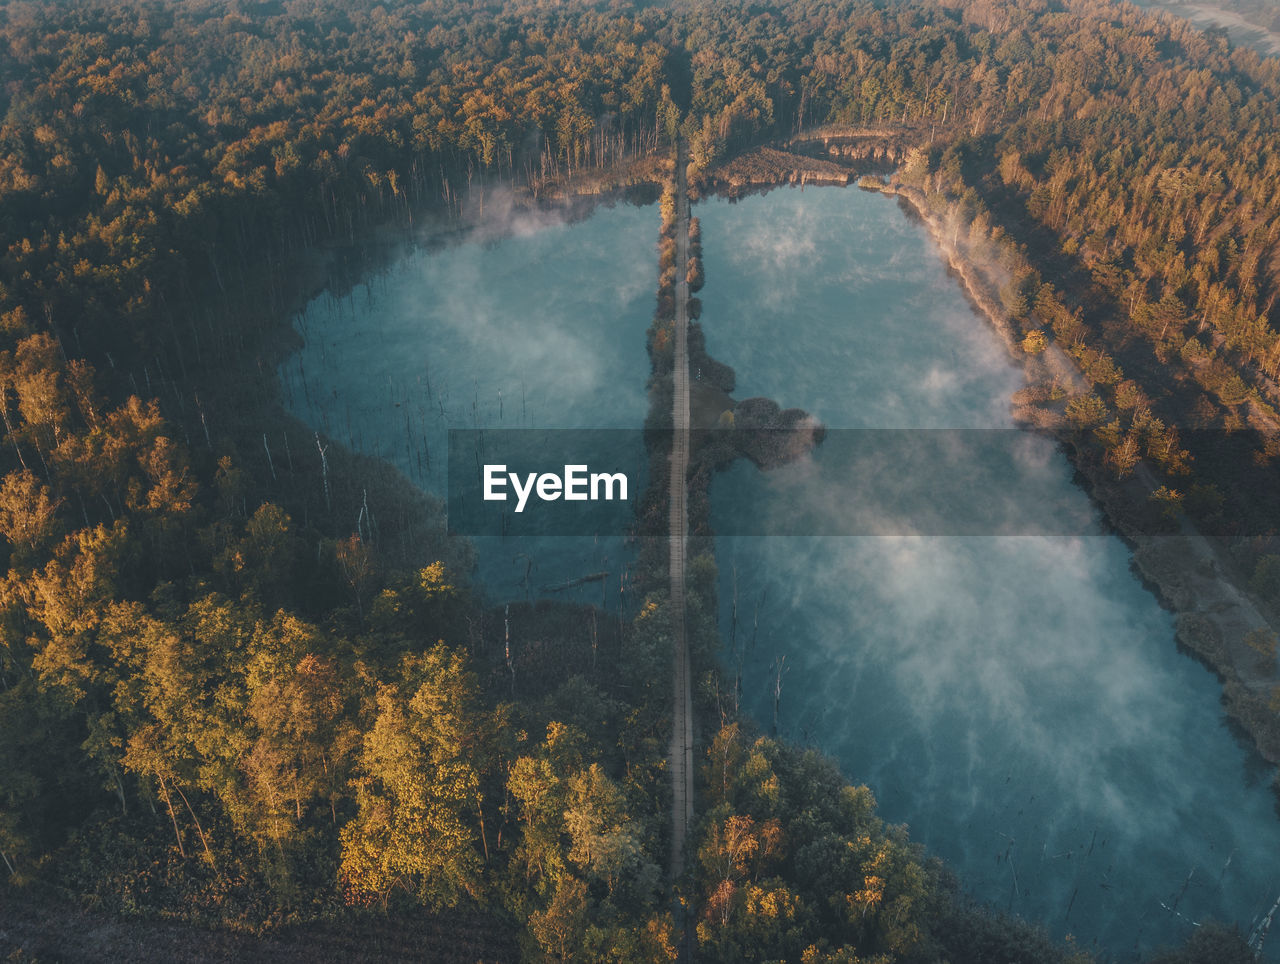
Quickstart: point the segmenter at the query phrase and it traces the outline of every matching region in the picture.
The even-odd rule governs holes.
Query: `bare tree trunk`
[[[111,772],[113,780],[122,809],[122,814],[127,814],[127,809],[125,793],[118,769],[113,766]]]
[[[477,810],[486,865],[489,861],[490,857],[482,805],[477,800]]]
[[[782,689],[782,680],[784,673],[784,667],[786,656],[784,655],[777,658],[775,662],[775,674],[773,708],[773,729],[775,736],[778,731],[780,701]]]
[[[185,795],[179,786],[175,783],[174,787],[181,797],[189,813],[192,817],[202,842],[205,853],[211,864],[215,864],[213,856],[208,845],[206,836],[198,819]]]
[[[166,787],[163,780],[160,780],[160,787],[175,833],[181,857],[186,858],[185,849],[171,801],[171,796]]]

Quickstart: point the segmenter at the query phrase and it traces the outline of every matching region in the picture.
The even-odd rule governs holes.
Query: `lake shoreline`
[[[709,533],[690,529],[690,560],[702,558],[702,583],[711,616],[702,619],[693,627],[697,644],[693,653],[698,671],[693,678],[701,680],[716,680],[715,696],[731,693],[736,711],[739,688],[723,636],[714,632],[720,624],[718,616],[720,608],[716,590],[719,586],[714,577],[715,569],[705,563],[714,561],[714,543],[706,537]],[[578,196],[557,201],[547,199],[536,201],[527,196],[515,199],[521,210],[529,211],[547,206],[561,213],[561,219],[574,217],[569,211],[591,212],[601,199],[608,205],[610,195]],[[703,471],[691,473],[689,496],[691,519],[709,519],[710,482],[715,466],[708,463]],[[467,228],[459,228],[454,224],[430,240],[415,239],[410,243],[417,248],[437,243],[445,245],[475,238]],[[712,730],[715,707],[710,705],[708,684],[704,683],[698,694],[698,720],[703,737]],[[650,401],[658,400],[658,410],[666,412],[667,406],[659,374],[650,384]],[[661,586],[654,585],[654,598],[662,603]],[[660,540],[652,547],[660,553],[665,547],[666,540]],[[717,397],[727,408],[732,398],[726,392],[723,399]],[[767,723],[764,718],[754,717],[762,731]],[[708,399],[708,415],[715,413]]]
[[[1211,540],[1185,522],[1177,536],[1149,535],[1126,523],[1134,483],[1119,483],[1069,450],[1077,482],[1102,511],[1110,527],[1130,548],[1133,573],[1177,619],[1177,645],[1213,671],[1223,686],[1222,700],[1228,717],[1248,733],[1258,754],[1270,764],[1280,764],[1280,718],[1269,708],[1270,684],[1249,668],[1250,651],[1240,640],[1247,628],[1275,624],[1248,595],[1245,578]],[[734,199],[784,186],[859,186],[897,198],[907,214],[920,219],[974,309],[990,322],[1014,362],[1023,367],[1029,390],[1056,380],[1080,389],[1085,383],[1074,362],[1054,342],[1039,356],[1022,352],[1020,335],[993,293],[998,287],[981,277],[981,269],[947,238],[946,229],[924,192],[893,177],[861,179],[849,160],[884,170],[900,165],[908,148],[902,132],[841,130],[799,134],[776,147],[757,148],[703,174],[699,189]],[[387,223],[356,247],[335,245],[323,251],[301,303],[327,291],[338,295],[409,248],[467,242],[482,228],[486,201],[501,199],[515,212],[553,214],[572,222],[589,216],[598,206],[632,202],[639,191],[660,191],[670,163],[659,157],[641,157],[625,165],[542,185],[537,192],[500,183],[478,185],[456,215],[425,209],[418,224]],[[1014,400],[1016,418],[1072,447],[1059,422],[1041,417],[1044,411]],[[292,324],[270,346],[277,365],[298,348]],[[799,152],[809,149],[831,152],[833,142],[843,164]]]
[[[652,203],[660,191],[661,156],[645,156],[617,166],[543,184],[538,193],[502,178],[476,179],[469,192],[455,197],[456,209],[441,196],[392,213],[348,238],[330,239],[294,256],[292,282],[283,294],[281,306],[258,329],[253,350],[257,365],[244,377],[254,383],[236,394],[256,401],[234,420],[205,401],[214,425],[229,425],[243,450],[259,460],[267,472],[261,427],[271,425],[271,449],[290,442],[300,475],[275,464],[285,486],[303,489],[302,472],[320,472],[316,446],[322,441],[328,454],[329,481],[339,513],[358,514],[366,497],[380,515],[405,521],[388,529],[385,545],[390,559],[412,570],[443,558],[473,586],[481,585],[475,544],[467,537],[446,533],[444,500],[414,482],[408,469],[383,456],[363,454],[348,433],[311,424],[293,407],[285,369],[296,362],[312,335],[301,322],[309,305],[320,298],[361,298],[362,290],[377,286],[404,258],[469,244],[492,244],[518,235],[526,225],[547,227],[584,221],[602,208]],[[334,513],[321,505],[317,512],[329,519]],[[305,509],[297,514],[306,523],[310,518]]]
[[[1222,701],[1227,717],[1251,737],[1254,750],[1269,764],[1280,764],[1280,721],[1269,706],[1270,682],[1247,665],[1252,651],[1241,641],[1245,631],[1274,623],[1250,596],[1244,577],[1216,545],[1184,518],[1176,535],[1154,535],[1140,531],[1130,522],[1133,484],[1115,481],[1105,470],[1077,457],[1063,429],[1015,409],[1017,419],[1067,444],[1077,482],[1103,512],[1109,526],[1129,547],[1133,572],[1167,610],[1175,613],[1177,645],[1212,671],[1223,685]],[[1072,360],[1054,344],[1041,356],[1021,351],[1017,330],[978,276],[980,269],[947,239],[945,229],[923,191],[892,180],[871,188],[896,198],[924,223],[939,251],[973,307],[989,321],[1015,361],[1021,363],[1030,388],[1062,378],[1077,385],[1084,380]],[[1138,479],[1148,492],[1157,486],[1149,472],[1143,466]],[[1279,774],[1272,784],[1280,794]]]
[[[307,252],[306,264],[296,266],[301,277],[289,293],[280,316],[282,323],[264,337],[265,359],[277,366],[301,347],[300,336],[293,323],[310,302],[326,294],[339,299],[392,266],[407,253],[419,249],[440,249],[451,245],[500,240],[511,232],[486,227],[486,205],[500,207],[507,215],[546,216],[569,224],[590,217],[598,207],[639,202],[648,194],[647,202],[656,201],[662,182],[662,158],[641,157],[619,167],[542,185],[537,192],[498,181],[478,183],[460,203],[458,212],[442,210],[438,201],[421,205],[408,215],[407,223],[401,215],[371,227],[354,242],[328,241]]]

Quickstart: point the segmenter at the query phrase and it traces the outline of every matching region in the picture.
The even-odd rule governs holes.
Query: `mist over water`
[[[1124,961],[1136,949],[1181,940],[1196,921],[1214,917],[1249,925],[1280,893],[1280,831],[1266,767],[1237,743],[1226,727],[1215,679],[1175,648],[1172,618],[1132,576],[1127,549],[1112,537],[931,538],[897,535],[877,538],[717,538],[725,665],[743,664],[743,702],[767,732],[772,722],[775,659],[786,656],[779,722],[782,733],[833,753],[850,779],[873,787],[883,814],[951,863],[976,895]],[[288,405],[309,424],[360,451],[388,458],[427,491],[444,496],[448,428],[640,428],[647,408],[645,340],[656,284],[657,209],[618,205],[571,224],[491,205],[468,241],[409,254],[344,297],[320,296],[297,319],[306,345],[280,369]],[[760,394],[811,411],[832,428],[1009,428],[1009,395],[1021,385],[1021,373],[945,271],[925,232],[886,198],[853,190],[822,189],[699,203],[707,278],[702,317],[711,353],[737,369],[739,399]],[[558,596],[612,606],[627,547],[618,538],[499,539],[477,539],[480,581],[494,600],[512,599],[601,570],[612,576]],[[784,512],[797,501],[835,518],[856,492],[820,447],[809,461],[766,474],[740,462],[712,484],[713,526],[728,532],[736,515]],[[1086,517],[1093,511],[1053,444],[1029,434],[1018,460]],[[926,471],[907,463],[886,471]]]
[[[1233,739],[1221,710],[1217,681],[1201,665],[1176,651],[1173,620],[1130,572],[1128,549],[1114,537],[717,537],[722,629],[730,669],[741,660],[743,703],[766,731],[772,726],[777,659],[784,656],[779,731],[834,754],[849,778],[875,790],[885,819],[910,825],[911,835],[951,863],[970,892],[1115,960],[1186,937],[1195,922],[1213,917],[1249,927],[1280,893],[1280,827],[1265,765]],[[1009,397],[1023,382],[995,333],[970,308],[920,225],[882,196],[852,190],[812,189],[699,204],[707,281],[702,319],[710,353],[738,371],[738,397],[765,395],[813,413],[831,428],[1010,427]],[[854,483],[822,470],[821,447],[811,463],[765,475],[741,463],[712,483],[713,528],[728,532],[740,516],[783,512],[796,499],[835,515],[857,498]],[[1028,435],[1027,461],[1061,487],[1059,499],[1086,514],[1094,511],[1051,442]]]
[[[295,322],[305,346],[280,366],[286,404],[297,415],[323,433],[366,454],[388,459],[424,490],[445,497],[449,429],[639,428],[647,412],[645,331],[651,319],[656,285],[657,206],[600,206],[585,220],[567,223],[553,214],[520,211],[491,199],[461,242],[417,248],[340,298],[327,293],[313,300]],[[592,573],[609,571],[610,579],[556,594],[555,598],[616,605],[619,575],[631,555],[619,537],[597,539],[476,539],[480,582],[496,600],[517,599]]]

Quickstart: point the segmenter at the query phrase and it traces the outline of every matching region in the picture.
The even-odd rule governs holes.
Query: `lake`
[[[742,663],[744,704],[765,729],[772,727],[779,660],[782,668],[779,731],[835,755],[849,777],[875,790],[885,819],[908,824],[912,835],[954,866],[972,893],[1122,961],[1134,951],[1182,939],[1195,922],[1211,917],[1249,925],[1270,907],[1280,889],[1280,831],[1268,768],[1230,734],[1213,674],[1175,648],[1173,619],[1130,571],[1128,549],[1115,536],[1073,536],[717,537],[722,637],[733,642],[729,663]],[[805,408],[833,429],[1010,428],[1009,397],[1023,381],[993,329],[971,309],[922,226],[882,195],[852,190],[788,189],[734,203],[716,199],[700,205],[707,287],[702,293],[709,352],[737,370],[739,396],[768,395],[782,405]],[[799,503],[827,505],[832,514],[857,497],[858,481],[823,472],[821,447],[811,461],[765,474],[741,463],[712,483],[713,529],[728,533]],[[1041,439],[1053,504],[1093,512],[1063,456]]]
[[[419,246],[342,297],[325,294],[312,301],[294,323],[305,344],[280,367],[286,406],[311,426],[364,453],[389,460],[425,491],[445,497],[449,430],[638,429],[648,409],[646,329],[652,318],[657,279],[657,205],[600,207],[586,220],[568,222],[556,213],[523,212],[493,203],[460,243]],[[591,538],[554,537],[536,541],[476,537],[479,582],[493,599],[523,599],[543,588],[608,570],[611,578],[560,592],[555,598],[616,606],[619,580],[633,554],[619,536]]]
[[[780,733],[833,754],[850,780],[873,788],[884,816],[951,863],[972,893],[1116,959],[1185,937],[1195,922],[1212,917],[1249,926],[1280,893],[1280,830],[1268,769],[1229,732],[1213,675],[1175,649],[1173,619],[1131,573],[1127,547],[1092,522],[1075,535],[815,537],[811,535],[717,536],[725,668],[741,667],[744,705],[767,733],[774,723],[774,685],[781,665]],[[656,291],[657,208],[618,204],[569,224],[551,215],[490,216],[463,243],[417,248],[346,295],[316,298],[297,319],[306,345],[280,368],[288,405],[310,425],[369,454],[388,458],[424,489],[443,495],[448,429],[639,428],[647,408],[645,335]],[[701,295],[709,351],[737,370],[739,399],[760,394],[811,412],[833,429],[1012,429],[1008,398],[1023,380],[988,323],[973,312],[921,226],[884,196],[850,189],[784,189],[732,203],[714,198],[699,203],[707,284]],[[538,588],[607,569],[611,579],[567,591],[559,597],[611,605],[630,554],[620,537],[478,540],[479,580],[492,600],[523,598]],[[742,531],[742,520],[781,516],[797,501],[837,517],[858,487],[819,448],[810,459],[766,474],[740,462],[712,483],[713,523],[720,532]],[[1028,435],[1027,444],[1054,502],[1097,520],[1051,442]]]

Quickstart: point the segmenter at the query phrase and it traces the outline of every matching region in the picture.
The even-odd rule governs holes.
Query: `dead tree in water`
[[[732,588],[731,617],[729,649],[731,655],[736,655],[736,636],[738,613],[738,592],[736,564],[732,568]]]
[[[524,553],[518,553],[513,559],[513,563],[521,559],[525,559],[525,570],[521,581],[524,589],[526,601],[529,601],[531,594],[531,587],[530,583],[533,561],[529,555]],[[505,529],[505,512],[503,519],[504,531]]]
[[[515,670],[511,654],[509,619],[509,603],[504,607],[504,647],[505,661],[511,677],[511,687],[512,697],[514,700],[515,694]]]
[[[759,613],[767,597],[767,588],[761,592],[761,596],[754,609],[752,632],[747,649],[748,653],[753,652],[758,631]]]
[[[1266,938],[1272,925],[1275,915],[1280,908],[1280,896],[1270,910],[1254,930],[1248,940],[1248,945],[1255,953],[1260,955]]]
[[[323,486],[326,502],[326,509],[331,515],[331,501],[328,475],[327,446],[322,445],[317,432],[315,438],[316,444],[321,458]]]
[[[773,715],[773,733],[776,737],[778,732],[780,699],[782,690],[782,681],[785,670],[785,663],[786,655],[775,658],[774,664],[775,675],[774,684]]]

